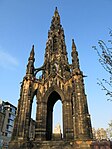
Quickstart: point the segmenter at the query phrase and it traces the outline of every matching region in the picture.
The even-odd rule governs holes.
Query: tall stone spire
[[[75,44],[74,39],[72,39],[72,50],[71,54],[72,58],[72,68],[75,69],[79,69],[80,66],[79,65],[78,53],[76,49],[76,45]]]
[[[68,64],[69,66],[67,55],[67,53],[65,41],[64,31],[60,22],[60,16],[58,12],[57,7],[56,7],[53,18],[52,19],[50,29],[48,33],[48,39],[46,44],[45,55],[44,64],[45,68],[44,75],[48,75],[54,72],[60,74],[58,75],[64,76],[62,75],[66,72],[64,71],[69,71]]]
[[[51,25],[51,29],[58,28],[61,26],[60,23],[60,15],[59,15],[57,7],[55,9],[54,15],[52,19]]]
[[[34,54],[35,56],[34,49],[34,45],[33,45],[30,53],[30,57],[29,57],[26,71],[26,76],[32,76],[30,75],[34,76],[34,60],[35,62]]]

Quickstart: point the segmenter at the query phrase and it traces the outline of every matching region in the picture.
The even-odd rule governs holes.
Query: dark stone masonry
[[[71,54],[72,60],[72,64],[69,64],[67,55],[67,51],[65,41],[64,31],[60,22],[60,16],[56,7],[52,20],[50,28],[48,32],[48,39],[46,45],[44,63],[40,68],[35,68],[34,65],[35,60],[34,55],[35,55],[34,50],[34,45],[32,48],[28,62],[25,76],[21,85],[20,98],[18,102],[18,106],[17,113],[15,121],[13,133],[11,141],[9,145],[9,149],[87,149],[94,148],[95,144],[93,141],[92,132],[91,120],[90,115],[88,109],[87,99],[85,93],[83,78],[84,78],[83,72],[80,69],[79,63],[78,54],[74,40],[72,40],[72,50]],[[55,104],[60,99],[62,103],[63,114],[62,112],[63,118],[63,137],[57,140],[53,139],[53,132],[52,128],[53,122],[53,108]],[[29,136],[30,136],[30,127],[32,104],[35,95],[37,102],[37,107],[35,127],[35,136],[32,141]],[[41,71],[43,75],[38,79],[36,78],[36,74]],[[94,149],[98,149],[97,147]]]

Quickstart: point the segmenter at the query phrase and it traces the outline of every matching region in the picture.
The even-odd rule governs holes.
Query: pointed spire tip
[[[72,48],[75,49],[76,49],[76,45],[75,44],[74,39],[72,39]]]
[[[60,22],[60,17],[59,13],[57,9],[57,7],[56,7],[54,12],[54,16],[52,18],[51,24],[51,28],[54,28],[61,27]]]
[[[57,13],[59,15],[58,9],[59,8],[55,7],[55,13],[54,11],[55,16]]]
[[[74,39],[72,39],[72,45],[75,45]]]
[[[32,45],[32,48],[30,54],[29,60],[34,59],[34,54],[35,56],[34,49],[34,45]]]
[[[73,44],[74,43],[74,39],[72,39]]]

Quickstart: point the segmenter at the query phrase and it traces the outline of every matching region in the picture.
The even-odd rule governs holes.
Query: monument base
[[[78,140],[72,141],[74,140],[68,141],[62,140],[58,141],[60,140],[56,141],[16,141],[10,142],[9,147],[8,149],[95,149],[91,146],[92,142],[91,140],[86,140],[82,141]]]

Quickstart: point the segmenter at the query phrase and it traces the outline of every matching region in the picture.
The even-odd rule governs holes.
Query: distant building
[[[16,115],[16,112],[17,108],[15,106],[8,102],[2,101],[0,99],[0,120],[2,119],[2,121],[0,121],[0,134],[1,134],[0,137],[1,135],[0,140],[0,146],[2,146],[2,148],[6,149],[8,148],[8,144],[11,138],[14,124],[14,120]]]
[[[3,141],[2,136],[2,130],[4,118],[5,115],[1,112],[0,113],[0,149],[2,148]]]
[[[93,138],[98,141],[104,140],[108,140],[108,137],[107,132],[104,128],[100,128],[96,129],[94,128],[92,129],[93,133]]]
[[[52,140],[61,140],[62,138],[61,127],[59,123],[55,126],[53,136],[52,135]]]

